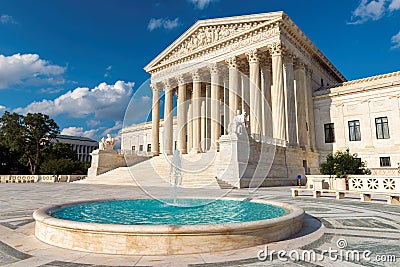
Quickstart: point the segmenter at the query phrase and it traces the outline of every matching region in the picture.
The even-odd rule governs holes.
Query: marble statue
[[[107,150],[109,151],[114,149],[115,139],[116,138],[112,138],[110,134],[107,134],[107,138],[105,140],[104,136],[99,143],[99,150]]]
[[[231,135],[238,135],[236,134],[242,135],[244,132],[246,128],[246,112],[240,113],[239,109],[238,111],[237,109],[237,114],[233,119],[231,123],[229,124],[228,129],[228,134]]]

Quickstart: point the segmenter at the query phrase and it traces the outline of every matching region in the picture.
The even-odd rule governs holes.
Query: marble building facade
[[[198,21],[144,68],[151,76],[151,89],[153,94],[152,121],[124,128],[122,132],[122,150],[146,152],[156,156],[162,153],[170,156],[176,148],[183,153],[204,153],[210,150],[219,151],[219,139],[227,134],[229,125],[237,114],[247,114],[247,132],[253,143],[274,145],[276,156],[269,174],[270,180],[277,179],[277,184],[285,184],[284,179],[293,180],[299,174],[317,174],[320,163],[328,153],[348,147],[374,167],[376,166],[376,146],[383,146],[382,151],[395,151],[397,137],[393,140],[374,141],[372,136],[364,132],[373,131],[375,115],[379,115],[381,134],[386,135],[384,113],[379,114],[379,108],[389,109],[389,120],[397,125],[389,127],[395,131],[400,120],[397,94],[399,94],[399,73],[353,82],[349,82],[304,34],[284,12],[269,13]],[[388,97],[390,105],[376,104],[375,97],[386,103],[380,90],[391,92]],[[357,141],[348,141],[347,128],[350,116],[352,133],[350,138]],[[161,95],[163,95],[164,117],[160,117]],[[363,140],[359,142],[358,132],[360,127]],[[364,117],[357,122],[357,113]],[[392,156],[394,161],[399,160],[397,154]],[[174,108],[174,96],[178,104]],[[392,81],[391,87],[386,86]],[[368,121],[365,116],[371,116]]]

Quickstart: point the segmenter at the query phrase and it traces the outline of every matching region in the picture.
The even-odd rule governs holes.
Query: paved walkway
[[[69,267],[82,266],[226,266],[370,266],[400,266],[400,206],[389,206],[383,202],[363,203],[355,199],[338,200],[331,198],[314,199],[309,196],[291,198],[289,188],[269,188],[261,189],[250,195],[247,189],[226,191],[229,197],[251,197],[296,204],[305,209],[307,214],[302,232],[289,240],[268,244],[268,251],[281,249],[286,251],[279,260],[276,255],[264,262],[259,260],[257,255],[260,250],[265,250],[265,246],[261,246],[232,251],[208,254],[151,257],[147,256],[122,256],[86,253],[73,251],[50,246],[39,241],[33,236],[34,226],[32,214],[35,209],[48,205],[64,203],[74,201],[120,197],[147,197],[139,188],[131,186],[90,185],[84,184],[0,184],[0,266],[65,266]],[[319,258],[315,263],[303,260],[293,261],[289,258],[313,250]],[[221,191],[197,190],[195,196],[219,195]],[[329,258],[327,253],[321,258],[322,251],[331,249],[340,251]],[[387,259],[392,256],[397,257],[397,263],[381,262],[382,257]],[[162,197],[166,189],[153,187],[151,192],[156,192]],[[359,251],[361,260],[358,261],[353,251]],[[185,192],[189,197],[194,192]],[[361,254],[365,251],[366,260]],[[344,249],[339,250],[338,245]]]

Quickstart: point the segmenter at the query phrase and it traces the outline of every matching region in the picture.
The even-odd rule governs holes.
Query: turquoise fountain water
[[[286,214],[286,210],[280,207],[267,204],[246,201],[230,200],[190,199],[179,199],[179,206],[167,204],[170,200],[161,201],[150,199],[138,199],[134,200],[122,200],[98,202],[89,202],[57,209],[50,212],[51,216],[56,218],[80,222],[107,224],[136,225],[193,225],[234,223],[263,220],[279,217]]]

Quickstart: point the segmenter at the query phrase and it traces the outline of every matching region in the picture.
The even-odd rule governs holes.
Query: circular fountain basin
[[[249,200],[225,198],[221,200],[211,201],[207,199],[178,199],[181,206],[175,207],[160,201],[147,199],[119,200],[114,199],[85,202],[78,202],[42,208],[34,212],[33,216],[36,221],[35,228],[35,234],[38,239],[49,244],[64,248],[90,252],[101,253],[135,255],[164,255],[204,253],[231,250],[264,244],[285,239],[301,231],[304,211],[297,206],[281,203],[259,200]],[[205,206],[201,203],[210,203]]]

